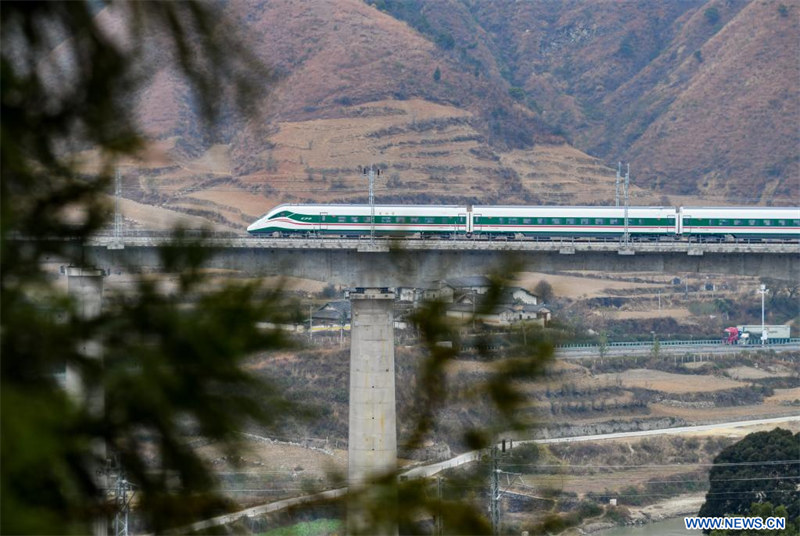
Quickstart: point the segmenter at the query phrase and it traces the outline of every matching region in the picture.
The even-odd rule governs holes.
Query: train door
[[[455,233],[457,234],[461,232],[469,232],[468,228],[468,224],[469,220],[466,213],[459,213],[457,217],[455,228]]]
[[[483,228],[482,220],[482,216],[483,215],[475,213],[477,214],[473,214],[472,224],[473,230],[472,232],[477,233],[478,233],[482,232]]]
[[[319,223],[317,229],[319,231],[323,231],[327,230],[328,226],[327,218],[329,214],[325,212],[321,212],[319,218]]]
[[[468,205],[467,204],[466,223],[466,232],[469,236],[473,231],[473,219],[472,204]]]
[[[674,212],[667,215],[668,225],[664,228],[659,229],[660,232],[665,233],[670,235],[674,235],[679,234],[679,219],[676,212]]]

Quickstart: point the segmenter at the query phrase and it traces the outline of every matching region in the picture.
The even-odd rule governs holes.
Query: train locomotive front
[[[378,235],[401,236],[415,234],[434,234],[443,235],[468,233],[467,225],[468,221],[466,207],[461,206],[413,205],[374,205],[374,210],[370,205],[352,204],[331,205],[317,204],[286,204],[276,207],[248,227],[248,232],[255,235],[268,236],[311,235],[356,236],[369,235],[373,230]]]

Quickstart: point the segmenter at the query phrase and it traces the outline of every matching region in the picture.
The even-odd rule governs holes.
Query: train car
[[[626,230],[625,207],[575,206],[395,205],[374,205],[374,230],[377,235],[497,236],[537,238],[560,237],[620,237]],[[735,207],[628,207],[628,229],[631,236],[638,238],[686,237],[690,239],[717,240],[736,238],[800,240],[800,208]],[[323,236],[358,236],[371,234],[371,208],[368,204],[286,204],[276,207],[247,228],[252,235],[289,236],[299,234]]]
[[[621,236],[625,231],[625,207],[575,206],[474,206],[472,212],[472,232],[480,234],[522,234],[526,236]],[[631,235],[664,236],[676,236],[678,229],[677,210],[673,207],[628,207],[628,230]]]
[[[248,232],[255,235],[265,235],[282,236],[296,234],[339,235],[361,235],[370,234],[371,230],[372,210],[370,205],[354,204],[328,205],[324,204],[284,204],[276,207],[248,227]],[[433,234],[466,234],[468,224],[467,207],[451,205],[374,205],[374,233],[382,235]]]
[[[784,238],[796,240],[800,238],[800,208],[794,207],[779,208],[771,207],[681,207],[679,211],[680,215],[680,226],[677,233],[687,236],[722,238],[728,236],[739,238]]]

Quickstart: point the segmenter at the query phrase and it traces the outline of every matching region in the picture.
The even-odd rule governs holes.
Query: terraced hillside
[[[495,151],[485,141],[484,136],[471,125],[472,114],[460,108],[414,99],[401,101],[387,100],[346,107],[344,117],[279,122],[275,131],[264,142],[264,150],[252,156],[264,162],[264,168],[240,176],[231,171],[230,145],[215,145],[195,159],[177,157],[178,163],[160,163],[123,169],[125,197],[181,214],[203,218],[221,227],[240,230],[272,206],[286,202],[367,202],[367,180],[358,168],[372,163],[382,171],[376,182],[376,202],[538,204],[601,204],[614,202],[616,170],[566,144],[540,144],[528,150]],[[632,203],[657,203],[662,197],[633,185],[631,192]],[[153,218],[145,220],[132,211],[126,213],[129,225],[152,226]]]

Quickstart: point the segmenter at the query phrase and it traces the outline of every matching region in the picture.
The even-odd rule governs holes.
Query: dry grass
[[[618,281],[593,277],[585,277],[535,272],[520,272],[516,284],[525,288],[533,289],[539,281],[543,280],[547,282],[553,287],[553,291],[556,296],[571,299],[590,298],[608,295],[608,290],[628,290],[638,288],[646,288],[657,289],[663,286],[657,283],[635,283],[627,281]]]
[[[602,374],[597,376],[597,382],[615,383],[628,388],[640,388],[672,393],[686,393],[714,391],[741,387],[747,384],[726,378],[706,375],[677,374],[647,369],[632,369],[620,373],[610,374]]]
[[[120,208],[125,220],[133,221],[141,227],[150,230],[170,230],[177,224],[181,224],[189,228],[199,228],[208,227],[222,231],[230,231],[235,229],[209,220],[205,218],[190,215],[169,209],[144,204],[123,198],[120,204]]]
[[[725,373],[730,377],[737,380],[747,380],[760,379],[779,376],[777,374],[757,368],[745,366],[726,369]]]
[[[526,485],[539,489],[547,488],[560,490],[567,493],[575,493],[582,496],[590,492],[601,493],[607,490],[618,490],[632,485],[637,486],[644,485],[647,481],[662,477],[667,477],[685,473],[697,469],[696,465],[687,464],[679,467],[668,467],[657,469],[651,467],[609,472],[602,472],[578,476],[566,474],[534,475],[525,475],[521,478]]]
[[[780,404],[784,402],[793,402],[796,400],[800,400],[800,387],[796,388],[786,389],[774,389],[774,395],[765,399],[765,404]],[[800,408],[796,411],[800,412]]]
[[[687,308],[667,308],[663,309],[660,309],[640,311],[610,311],[611,318],[619,320],[628,319],[664,318],[675,318],[679,320],[685,320],[692,315]]]
[[[786,406],[777,406],[773,404],[767,404],[743,406],[704,408],[684,408],[664,405],[656,403],[649,406],[651,417],[675,417],[691,422],[738,421],[743,420],[781,416],[795,416],[798,412],[797,408]],[[772,430],[776,425],[772,424],[767,428]]]

